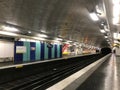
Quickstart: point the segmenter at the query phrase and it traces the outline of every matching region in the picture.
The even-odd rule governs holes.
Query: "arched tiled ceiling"
[[[43,31],[44,31],[50,36],[52,36],[50,38],[58,37],[59,36],[65,39],[73,40],[90,44],[98,46],[103,45],[107,45],[107,44],[105,40],[104,35],[100,33],[100,31],[99,22],[96,22],[92,21],[89,15],[89,13],[93,10],[94,10],[96,5],[101,5],[101,9],[102,7],[102,0],[0,0],[0,21],[1,23],[5,23],[17,26],[21,28],[21,32],[23,32],[23,33],[30,30],[34,32],[40,33]]]

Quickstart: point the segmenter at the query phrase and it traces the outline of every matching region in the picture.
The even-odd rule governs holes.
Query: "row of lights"
[[[19,36],[19,34],[15,33],[20,31],[18,29],[14,27],[2,25],[4,26],[1,27],[2,31],[1,29],[0,34],[4,35],[13,36]],[[34,39],[38,39],[43,40],[48,37],[47,35],[43,34],[37,34],[36,36],[38,37],[33,37]],[[33,32],[29,31],[27,32],[30,34]]]
[[[17,28],[9,26],[5,26],[5,25],[1,27],[2,31],[0,31],[0,34],[5,35],[11,36],[15,36],[15,37],[20,35],[15,33],[20,31],[17,29]],[[38,40],[47,40],[45,38],[49,37],[48,36],[44,34],[37,34],[36,37],[31,37],[32,39],[29,39],[22,38],[19,40],[26,41],[31,41],[33,39],[36,39],[35,41]],[[54,38],[56,39],[52,41],[57,42],[59,42],[63,40],[60,38]],[[27,32],[30,34],[33,32],[29,31]]]
[[[2,26],[1,30],[2,28],[2,31],[0,31],[0,34],[5,35],[11,36],[15,36],[15,37],[20,35],[15,33],[20,31],[17,29],[18,28],[7,26]],[[20,41],[31,41],[36,42],[40,40],[45,41],[43,40],[47,40],[45,38],[49,37],[48,36],[44,34],[37,34],[36,37],[31,37],[31,39],[21,38]],[[64,39],[60,38],[55,38],[53,41],[53,42],[58,43],[59,43]],[[66,43],[70,43],[74,41],[68,40],[67,39]],[[78,45],[79,43],[78,42],[74,42],[74,45]],[[29,31],[27,32],[30,34],[33,32]],[[34,41],[34,39],[35,39],[35,40]],[[86,46],[86,45],[85,44],[85,46]],[[88,45],[87,46],[88,48]]]
[[[102,33],[106,33],[106,34],[111,30],[107,29],[107,27],[103,24],[105,23],[101,23],[101,26],[105,28],[104,29],[100,29],[101,34]],[[96,13],[90,13],[90,17],[93,19],[91,20],[98,21],[99,19]],[[103,36],[107,39],[108,44],[110,44],[110,40],[108,40],[108,36],[107,35]]]
[[[3,35],[12,36],[16,37],[20,35],[15,32],[19,32],[19,30],[17,28],[9,26],[5,26],[5,25],[1,27],[2,31],[0,31],[0,34]],[[21,38],[20,41],[31,41],[36,42],[38,40],[39,41],[40,40],[45,41],[48,36],[44,34],[36,34],[36,37],[31,37],[31,39]],[[59,43],[61,43],[59,42],[63,40],[60,38],[55,38],[53,41],[54,42]],[[27,32],[30,34],[33,32],[29,31]]]

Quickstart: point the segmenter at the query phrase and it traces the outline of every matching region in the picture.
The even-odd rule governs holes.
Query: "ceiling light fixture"
[[[101,23],[102,26],[105,26],[103,25],[105,24]]]
[[[36,37],[31,37],[34,39],[41,40],[46,40],[44,38]]]
[[[4,35],[13,36],[19,36],[17,34],[9,32],[4,31],[0,31],[0,34]]]
[[[105,29],[105,31],[109,32],[110,30],[109,29]]]
[[[68,40],[67,42],[73,42],[69,40]]]
[[[116,5],[120,3],[120,0],[112,0],[113,4]]]
[[[24,38],[20,38],[19,41],[28,41]]]
[[[114,43],[120,43],[116,40],[114,40]]]
[[[41,37],[45,37],[44,38],[48,37],[48,36],[44,34],[40,34],[37,36]]]
[[[114,39],[118,39],[118,34],[117,33],[113,33],[113,35]]]
[[[113,20],[113,24],[118,24],[119,21],[119,17],[114,17]]]
[[[118,17],[120,13],[118,9],[120,8],[120,5],[119,4],[115,4],[114,6],[113,4],[113,17]]]
[[[113,33],[113,38],[116,39],[120,39],[120,34],[118,33]]]
[[[20,31],[18,29],[13,27],[7,26],[2,26],[3,30],[13,32]]]
[[[108,38],[108,36],[105,36],[105,38]]]
[[[46,33],[46,30],[41,30],[42,33]]]
[[[100,30],[101,33],[105,33],[105,30],[101,29],[103,30]]]
[[[113,0],[113,24],[118,24],[119,22],[120,9],[120,0]]]
[[[58,38],[54,39],[56,40],[61,41],[64,39]]]
[[[98,15],[97,17],[96,13],[90,13],[90,18],[91,16],[92,20],[97,21],[99,20]]]
[[[54,44],[56,44],[60,43],[60,41],[54,40],[53,39]]]
[[[32,31],[28,31],[29,35],[31,32]]]

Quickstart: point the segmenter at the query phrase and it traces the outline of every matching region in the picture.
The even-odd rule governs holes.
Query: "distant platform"
[[[72,58],[84,56],[91,55],[95,55],[93,54],[85,54],[87,55],[83,55],[69,56],[61,58],[54,59],[46,60],[37,61],[24,63],[18,64],[14,64],[14,62],[0,62],[0,69],[2,69],[14,67],[18,67],[22,65],[22,66],[35,64],[40,63],[48,62],[52,62],[57,60],[61,60],[65,59],[66,60]]]

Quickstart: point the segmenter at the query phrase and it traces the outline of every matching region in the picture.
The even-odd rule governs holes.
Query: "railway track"
[[[30,77],[26,77],[22,79],[13,81],[0,85],[2,88],[0,90],[43,90],[54,84],[59,81],[65,78],[74,73],[90,64],[99,59],[104,56],[102,55],[97,55],[96,57],[92,57],[88,59],[84,60],[79,60],[78,62],[74,62],[73,64],[73,62],[68,65],[63,66],[54,68],[51,70],[43,73],[39,73],[31,76]]]

